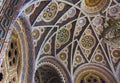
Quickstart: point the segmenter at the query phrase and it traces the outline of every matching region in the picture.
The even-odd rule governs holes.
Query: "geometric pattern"
[[[4,57],[5,52],[9,41],[9,38],[11,34],[13,28],[13,24],[12,24],[16,18],[16,17],[18,13],[17,9],[18,10],[19,10],[21,5],[22,5],[22,0],[15,0],[17,1],[11,0],[13,1],[7,0],[1,0],[0,3],[0,66]]]
[[[119,47],[115,46],[108,42],[112,42],[113,41],[105,42],[104,39],[103,32],[107,33],[108,32],[106,28],[112,27],[112,23],[116,20],[118,20],[114,23],[119,23],[118,19],[120,19],[119,16],[120,12],[119,11],[120,7],[119,5],[119,1],[115,0],[73,0],[66,1],[62,0],[54,0],[50,1],[36,1],[29,4],[29,5],[24,11],[28,17],[32,26],[32,34],[34,38],[34,42],[36,59],[36,72],[38,67],[39,70],[39,65],[42,58],[46,58],[50,56],[54,57],[60,61],[66,68],[70,75],[72,80],[76,83],[80,82],[81,83],[88,83],[87,81],[91,75],[92,76],[94,77],[95,81],[100,81],[96,83],[100,83],[103,82],[108,83],[112,83],[112,82],[116,83],[120,80],[117,72],[119,71],[119,59],[117,58],[120,58],[119,54],[120,50]],[[93,83],[94,80],[89,80],[89,83]],[[84,69],[84,65],[88,65],[88,67]],[[87,72],[87,68],[92,70]],[[103,71],[104,75],[103,76],[101,72],[98,71]],[[81,71],[85,72],[83,73],[79,72]],[[108,78],[104,78],[107,76],[108,74]],[[109,21],[112,19],[114,21]],[[84,78],[79,78],[82,76]],[[91,72],[91,71],[95,71],[96,72]],[[109,36],[112,37],[112,35]]]
[[[25,65],[20,68],[24,68],[19,70],[22,75],[16,74],[13,75],[18,75],[16,82],[24,83],[32,83],[30,82],[37,83],[76,83],[119,83],[120,79],[120,47],[119,49],[120,41],[120,12],[120,0],[42,0],[24,1],[27,3],[21,6],[21,11],[18,13],[22,15],[18,17],[16,24],[13,24],[18,8],[19,10],[22,0],[17,0],[21,2],[18,7],[14,8],[10,4],[17,4],[17,1],[14,2],[14,0],[7,4],[6,0],[2,2],[5,3],[6,7],[2,12],[10,12],[8,13],[0,14],[0,41],[1,51],[2,55],[0,55],[0,59],[3,59],[3,57],[6,52],[5,49],[9,50],[9,44],[7,40],[11,39],[12,35],[10,35],[12,32],[12,26],[14,25],[15,27],[21,35],[19,41],[22,42],[21,46],[23,51],[20,52],[24,58],[23,57],[21,63],[15,63],[20,64],[23,62]],[[0,73],[0,83],[3,77],[2,75],[6,77],[5,75],[9,75],[7,71],[0,70],[8,74]],[[6,60],[4,57],[3,64],[4,66],[4,61],[10,61],[14,58]],[[1,9],[5,6],[0,6],[0,11]],[[14,16],[12,11],[16,11]],[[13,21],[8,23],[8,20]],[[21,80],[18,79],[21,77]],[[19,57],[17,60],[19,61]],[[25,42],[21,41],[24,40]],[[24,74],[26,77],[25,79]]]

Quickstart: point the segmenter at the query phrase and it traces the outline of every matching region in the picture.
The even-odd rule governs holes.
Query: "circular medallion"
[[[78,56],[75,57],[75,61],[78,63],[80,63],[82,61],[82,57],[78,55]]]
[[[94,46],[95,42],[94,36],[93,38],[91,35],[86,35],[84,36],[83,36],[80,42],[80,44],[81,44],[83,48],[88,49],[90,49]]]
[[[96,56],[95,54],[95,59],[97,62],[101,62],[103,59],[102,55],[98,54]]]
[[[99,4],[101,0],[85,0],[85,4],[90,7],[93,7]]]
[[[64,3],[60,3],[58,7],[59,7],[59,11],[62,11],[64,9],[65,5]]]
[[[116,14],[118,11],[117,7],[114,7],[110,8],[109,12],[111,13],[109,14]]]
[[[70,35],[68,30],[66,29],[62,29],[58,31],[57,38],[58,42],[62,43],[62,44],[67,42],[69,38],[69,34]]]
[[[108,4],[108,0],[83,0],[81,4],[81,8],[87,13],[94,14],[99,12],[103,10],[106,5]]]
[[[51,48],[50,44],[46,44],[44,48],[44,50],[46,53],[49,52],[50,48]]]
[[[103,19],[100,17],[95,17],[93,20],[93,25],[97,26],[102,24],[103,23]]]
[[[86,24],[86,18],[83,18],[78,20],[78,25],[82,27]]]
[[[72,9],[69,9],[68,13],[68,17],[72,17],[75,16],[76,12],[76,9],[74,8],[70,8]]]
[[[43,19],[44,21],[49,22],[54,19],[58,11],[57,4],[56,2],[51,2],[49,6],[46,8],[45,9],[43,12]]]
[[[34,40],[36,40],[40,37],[40,33],[38,29],[33,29],[32,34],[34,38]]]
[[[120,57],[120,50],[113,50],[112,54],[115,58]]]
[[[66,60],[67,56],[66,53],[60,53],[59,57],[60,57],[61,60]]]

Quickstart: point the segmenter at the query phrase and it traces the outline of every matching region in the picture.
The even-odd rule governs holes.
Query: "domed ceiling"
[[[0,2],[0,18],[0,52],[1,50],[0,59],[0,63],[2,64],[0,70],[0,83],[119,83],[120,79],[120,62],[119,64],[120,58],[120,0],[32,0],[28,1],[18,0],[5,0]]]

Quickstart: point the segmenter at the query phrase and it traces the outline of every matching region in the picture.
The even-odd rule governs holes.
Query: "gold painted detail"
[[[85,4],[90,7],[91,7],[95,6],[99,4],[101,0],[85,0]]]

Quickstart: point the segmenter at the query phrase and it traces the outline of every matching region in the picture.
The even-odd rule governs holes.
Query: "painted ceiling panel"
[[[10,83],[68,83],[119,83],[120,79],[120,22],[120,0],[34,0],[26,2],[26,5],[22,6],[21,9],[22,10],[19,15],[17,22],[13,24],[15,30],[18,29],[16,32],[21,34],[19,41],[22,47],[19,48],[19,50],[24,50],[25,52],[20,51],[22,57],[16,60],[20,61],[15,63],[19,64],[26,63],[25,65],[21,65],[19,71],[23,72],[21,73],[13,75],[18,75],[17,80]],[[9,62],[13,59],[7,60],[6,55],[3,61],[3,69],[1,66],[0,71],[2,71],[0,77],[0,83],[7,82],[3,81],[8,77],[5,76],[10,74],[6,72],[7,68],[4,67],[11,63]],[[31,75],[33,81],[28,77]],[[25,80],[24,81],[20,81],[19,77],[20,78]],[[26,70],[23,68],[27,69],[25,74],[22,74]],[[8,44],[7,50],[10,49]],[[32,72],[28,76],[26,74]],[[10,55],[8,50],[7,54]],[[23,76],[26,75],[27,79]],[[19,31],[20,28],[23,31]],[[26,61],[23,57],[26,57]],[[20,66],[14,66],[17,68]],[[26,41],[23,43],[22,40]],[[9,69],[9,65],[8,65],[8,69]],[[21,59],[22,61],[18,60]],[[12,34],[12,29],[11,32]],[[14,34],[14,29],[13,32]],[[13,33],[11,36],[12,37]]]

